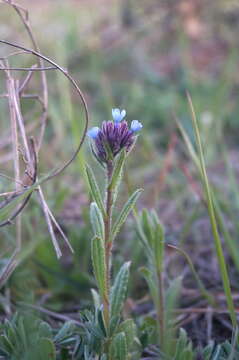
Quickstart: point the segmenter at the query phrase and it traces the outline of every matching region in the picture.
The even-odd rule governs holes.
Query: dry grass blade
[[[54,216],[48,206],[44,197],[41,187],[39,186],[38,190],[40,198],[41,204],[43,204],[43,209],[45,216],[51,223],[51,228],[53,229],[52,223],[54,224],[57,229],[60,233],[64,240],[66,244],[69,248],[71,252],[75,252],[70,244],[68,239],[58,223],[57,222]],[[57,241],[54,233],[52,240],[55,250],[58,256],[61,253],[57,250],[59,250],[59,246],[57,242],[57,248],[56,246],[55,248],[55,244]],[[48,216],[46,216],[45,211],[47,212]],[[52,233],[50,230],[50,234],[52,235]]]
[[[5,4],[10,5],[15,11],[18,15],[24,26],[32,43],[34,49],[38,52],[40,51],[39,47],[35,38],[30,24],[28,11],[24,8],[18,4],[11,0],[2,0]],[[47,80],[46,76],[45,71],[41,71],[41,81],[43,105],[43,113],[42,113],[40,121],[41,125],[41,129],[40,134],[38,140],[38,151],[40,150],[42,142],[46,127],[48,107],[48,91]],[[44,62],[42,58],[38,57],[38,61],[39,65],[40,68],[44,68]]]
[[[38,189],[38,193],[40,202],[45,218],[47,225],[52,241],[56,253],[58,260],[62,255],[62,253],[57,241],[53,227],[51,217],[49,213],[49,209],[44,197],[44,196],[40,187]]]

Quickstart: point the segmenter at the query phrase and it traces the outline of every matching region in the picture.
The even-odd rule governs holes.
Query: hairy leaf
[[[121,227],[124,223],[127,217],[134,206],[137,200],[141,193],[142,193],[143,189],[138,189],[132,194],[124,206],[119,215],[118,218],[117,218],[112,230],[112,239],[114,239]]]
[[[93,230],[95,235],[103,239],[104,239],[104,223],[101,211],[100,211],[98,206],[95,201],[90,205],[90,218]]]
[[[86,174],[88,179],[89,187],[90,185],[91,194],[94,200],[97,204],[102,214],[104,218],[106,214],[105,213],[104,205],[100,191],[98,186],[94,175],[92,169],[88,166],[90,165],[86,165]]]
[[[104,297],[104,296],[106,289],[105,279],[106,279],[105,255],[104,248],[104,243],[101,237],[96,236],[92,239],[91,252],[92,260],[94,273],[96,278],[101,296]]]
[[[127,346],[125,333],[121,332],[117,334],[113,339],[111,347],[112,349],[111,351],[113,356],[111,357],[115,360],[126,360],[127,358],[128,351],[127,350]]]
[[[129,277],[129,272],[130,262],[127,262],[122,265],[115,279],[114,284],[111,290],[110,299],[110,306],[111,316],[115,316],[119,315],[121,311],[126,297],[128,281]]]

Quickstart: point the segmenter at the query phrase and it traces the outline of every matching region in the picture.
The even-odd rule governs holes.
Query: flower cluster
[[[94,127],[89,130],[87,134],[93,141],[92,151],[98,160],[102,163],[106,163],[111,160],[124,148],[126,149],[126,153],[130,151],[136,139],[136,135],[143,127],[141,123],[137,120],[133,120],[129,129],[127,120],[123,120],[127,114],[125,110],[120,111],[120,109],[112,109],[112,113],[113,121],[104,121],[101,128],[98,127]]]

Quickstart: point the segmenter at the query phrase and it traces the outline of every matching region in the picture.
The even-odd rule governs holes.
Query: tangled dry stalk
[[[0,227],[14,224],[16,227],[16,246],[10,258],[0,273],[0,286],[2,286],[19,263],[19,256],[22,246],[22,212],[29,201],[33,193],[37,193],[39,203],[43,211],[50,235],[58,258],[62,255],[61,250],[55,235],[54,226],[55,226],[72,252],[73,250],[68,240],[48,206],[41,187],[42,183],[58,175],[68,167],[76,157],[84,141],[87,130],[89,117],[87,105],[82,92],[73,78],[69,75],[68,71],[57,64],[52,60],[41,54],[30,24],[29,19],[28,12],[16,3],[10,0],[1,0],[0,3],[10,6],[16,12],[22,23],[32,43],[33,49],[29,49],[25,47],[6,40],[0,40],[1,44],[14,48],[15,50],[5,56],[0,58],[0,70],[4,72],[5,76],[5,86],[6,90],[0,97],[7,100],[9,109],[10,129],[4,136],[1,142],[0,146],[3,151],[5,150],[3,162],[12,161],[14,172],[14,180],[6,174],[0,174],[0,176],[5,178],[14,182],[14,189],[6,191],[0,194],[3,199],[0,203],[0,210],[8,210],[9,215],[0,222]],[[47,124],[48,110],[48,90],[46,72],[50,70],[58,70],[68,79],[81,99],[84,108],[85,120],[83,132],[78,146],[70,159],[61,166],[49,172],[47,176],[43,177],[39,177],[37,164],[40,150],[43,144],[44,136]],[[41,107],[41,114],[39,118],[27,122],[21,108],[21,103],[22,99],[28,99],[35,100]],[[12,67],[10,63],[12,58],[16,58],[19,54],[33,55],[36,59],[37,63],[29,67]],[[27,88],[33,77],[36,72],[40,72],[40,89],[38,93],[28,93]],[[15,71],[25,72],[25,76],[20,80],[14,77]],[[37,138],[33,136],[32,133],[34,129],[39,129]],[[47,67],[45,63],[52,65]]]

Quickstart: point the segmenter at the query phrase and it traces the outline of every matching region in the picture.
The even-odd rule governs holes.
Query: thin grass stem
[[[237,326],[237,319],[233,301],[232,296],[229,278],[224,256],[223,252],[216,219],[214,204],[208,179],[206,169],[204,158],[202,145],[197,121],[191,98],[188,93],[187,96],[191,112],[192,118],[192,122],[198,151],[199,155],[199,159],[204,190],[205,192],[207,205],[214,239],[215,247],[219,265],[221,275],[228,308],[230,313],[231,320],[234,328],[238,327]]]

